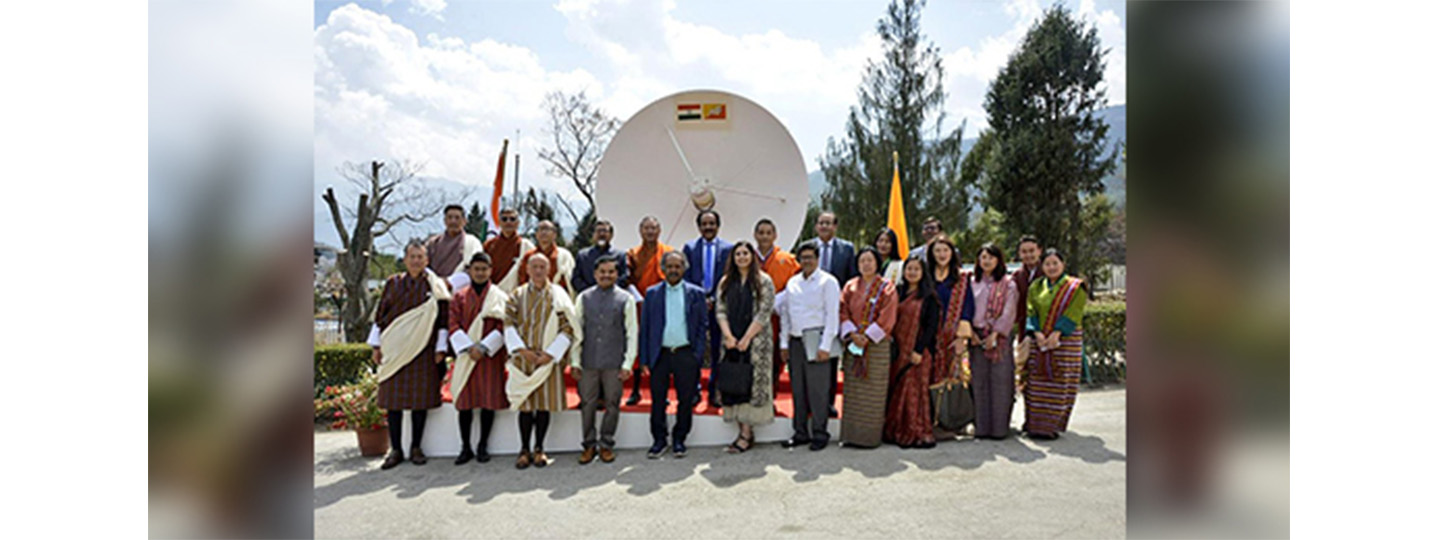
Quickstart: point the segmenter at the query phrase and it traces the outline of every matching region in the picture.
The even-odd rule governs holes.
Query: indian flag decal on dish
[[[701,108],[701,104],[694,103],[686,104],[677,104],[677,121],[683,121],[702,120]]]
[[[676,119],[680,122],[691,122],[724,121],[728,120],[726,103],[678,103],[676,107]]]

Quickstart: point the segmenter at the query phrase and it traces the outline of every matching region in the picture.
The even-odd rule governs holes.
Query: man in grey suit
[[[922,244],[911,250],[909,257],[919,257],[922,261],[926,261],[926,247],[930,241],[943,232],[942,223],[937,217],[931,216],[926,218],[922,225],[922,235],[924,240]]]
[[[816,246],[819,257],[819,268],[835,278],[839,287],[843,288],[850,279],[858,275],[854,246],[851,242],[835,237],[838,219],[834,212],[826,210],[818,215],[814,229],[817,236],[806,242]],[[837,376],[838,362],[830,362],[829,400],[829,417],[838,417],[838,412],[834,406],[837,389]]]

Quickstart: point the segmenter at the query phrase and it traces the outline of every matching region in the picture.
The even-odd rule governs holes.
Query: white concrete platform
[[[421,449],[429,456],[453,456],[459,454],[460,444],[457,409],[447,403],[438,408],[429,410]],[[582,450],[582,428],[580,410],[571,409],[552,414],[549,428],[547,432],[545,449],[550,453]],[[689,447],[723,446],[730,444],[738,434],[738,426],[724,422],[720,415],[697,415],[693,417],[692,429],[686,441]],[[622,449],[647,449],[653,442],[649,429],[649,413],[622,412],[616,435],[616,447]],[[490,454],[516,454],[520,447],[517,411],[497,411],[488,447]],[[756,442],[775,442],[787,440],[792,434],[792,418],[777,417],[772,424],[755,427]],[[402,440],[405,448],[409,448],[411,436],[410,414],[406,413]],[[839,419],[829,419],[829,430],[833,442],[838,440],[840,425]],[[472,444],[479,438],[479,418],[477,412],[472,431]],[[668,420],[673,427],[675,419],[671,414]],[[597,413],[597,425],[604,413]]]

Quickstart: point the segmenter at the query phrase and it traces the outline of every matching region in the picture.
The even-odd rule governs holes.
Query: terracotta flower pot
[[[381,456],[386,454],[389,450],[388,443],[388,433],[385,427],[370,429],[357,429],[355,431],[362,456],[367,457]]]

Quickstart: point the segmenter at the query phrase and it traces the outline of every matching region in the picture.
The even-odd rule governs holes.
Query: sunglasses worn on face
[[[518,221],[518,218],[514,217],[501,217],[500,220],[502,222],[513,222]]]

